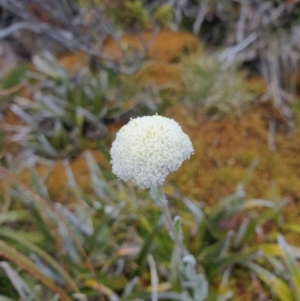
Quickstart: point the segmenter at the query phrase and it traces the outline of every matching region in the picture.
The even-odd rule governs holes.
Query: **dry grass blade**
[[[110,289],[102,284],[92,279],[89,279],[85,281],[85,285],[88,287],[90,287],[102,292],[104,294],[109,297],[109,300],[112,301],[119,301],[119,297]]]
[[[25,210],[15,210],[17,211],[10,210],[12,211],[5,212],[0,214],[0,225],[7,223],[9,223],[17,221],[24,221],[28,219],[28,212]]]
[[[23,236],[19,235],[8,229],[0,229],[0,236],[9,238],[16,241],[22,245],[26,246],[28,248],[39,256],[57,270],[64,278],[69,287],[75,292],[79,292],[79,290],[76,284],[70,276],[54,259],[41,249],[22,237]]]
[[[19,91],[19,90],[23,88],[25,86],[22,84],[17,84],[17,85],[7,89],[0,90],[0,96],[7,96]]]
[[[75,234],[66,222],[63,216],[54,208],[50,205],[48,201],[43,198],[29,187],[3,167],[0,167],[0,175],[4,176],[7,180],[22,187],[24,190],[30,192],[30,193],[37,205],[43,205],[43,208],[46,208],[51,211],[64,226],[76,244],[77,247],[85,261],[87,266],[91,273],[94,277],[96,282],[98,283],[97,287],[99,292],[99,296],[101,297],[100,301],[104,300],[103,297],[103,293],[106,294],[101,289],[103,286],[97,279],[96,273],[84,248],[78,239]]]
[[[50,279],[46,276],[27,258],[22,254],[18,252],[14,249],[5,243],[4,241],[0,240],[0,255],[10,261],[14,263],[25,270],[41,282],[54,293],[59,295],[61,300],[64,301],[72,301],[72,299],[59,287]]]

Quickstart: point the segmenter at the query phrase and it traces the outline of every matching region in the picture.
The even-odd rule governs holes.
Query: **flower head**
[[[111,152],[111,156],[112,172],[124,181],[133,180],[139,186],[143,188],[148,188],[154,186],[162,185],[169,173],[178,169],[182,164],[184,160],[189,159],[194,150],[191,142],[189,138],[182,130],[181,126],[173,120],[162,116],[150,116],[140,117],[133,119],[127,124],[121,128],[117,135],[115,140],[112,145]]]

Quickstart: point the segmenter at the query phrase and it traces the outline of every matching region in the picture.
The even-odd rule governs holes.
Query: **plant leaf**
[[[7,297],[0,294],[0,301],[15,301],[13,299],[7,298]]]
[[[35,253],[42,259],[49,264],[54,268],[64,277],[65,281],[74,292],[79,292],[79,290],[76,284],[71,277],[54,259],[41,249],[24,238],[18,234],[18,232],[5,228],[1,229],[0,227],[0,236],[8,238],[13,240],[28,248],[30,250]]]
[[[150,248],[155,237],[161,227],[160,223],[157,223],[150,234],[146,237],[144,244],[138,256],[137,260],[138,268],[136,274],[137,275],[142,275],[145,265]]]
[[[17,251],[13,248],[6,244],[4,241],[0,240],[0,255],[10,261],[14,263],[19,267],[22,268],[34,277],[41,282],[50,290],[54,293],[59,295],[62,301],[72,301],[72,299],[59,287],[50,279],[43,274],[29,259],[22,254]]]
[[[283,252],[283,257],[286,263],[288,269],[290,273],[296,300],[299,301],[300,299],[300,269],[298,264],[294,257],[293,255],[292,257],[292,251],[290,247],[287,243],[282,235],[278,235],[278,241],[279,245]]]
[[[267,284],[277,297],[280,301],[294,301],[291,291],[289,287],[282,279],[278,277],[274,274],[259,266],[251,262],[241,262],[241,265],[242,264],[249,268],[256,273],[261,280]]]
[[[32,293],[27,285],[15,270],[6,262],[2,261],[1,263],[0,261],[0,266],[5,272],[10,281],[13,285],[15,289],[18,293],[21,298],[25,301],[29,301],[34,299],[34,297]]]

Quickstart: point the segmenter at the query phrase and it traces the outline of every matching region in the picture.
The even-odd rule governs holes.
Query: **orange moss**
[[[276,183],[280,196],[290,197],[296,200],[300,200],[299,180],[300,170],[300,158],[298,154],[300,147],[299,129],[289,135],[278,133],[275,136],[276,152],[270,151],[268,147],[268,119],[275,118],[280,125],[279,115],[266,107],[257,108],[239,118],[231,119],[226,117],[216,121],[209,120],[200,115],[192,123],[187,117],[188,111],[181,107],[174,107],[168,111],[167,115],[180,123],[193,142],[195,153],[191,160],[184,163],[179,172],[172,174],[169,179],[176,182],[187,194],[196,199],[204,201],[211,205],[235,190],[236,184],[242,180],[253,159],[258,157],[259,163],[247,188],[248,197],[270,198],[271,182]],[[287,213],[286,218],[290,219]]]
[[[77,72],[78,71],[83,68],[88,66],[88,58],[87,54],[79,51],[78,52],[72,53],[62,56],[59,60],[60,63],[68,70],[73,73]]]
[[[184,54],[188,52],[195,52],[198,47],[198,39],[190,33],[180,32],[175,32],[168,30],[163,30],[156,34],[152,32],[145,32],[139,35],[126,34],[121,38],[120,43],[122,47],[125,51],[145,51],[148,57],[154,59],[161,61],[168,62],[179,59]],[[112,38],[105,39],[103,50],[107,56],[113,59],[119,59],[124,58],[120,45]]]
[[[128,52],[133,50],[138,51],[142,51],[143,49],[143,44],[138,38],[131,35],[124,35],[121,40],[121,45],[116,42],[113,38],[109,37],[104,41],[103,47],[103,51],[106,57],[107,57],[114,60],[121,60],[124,56],[123,50],[124,51]]]
[[[4,142],[3,147],[4,151],[13,154],[15,154],[19,152],[21,148],[19,144],[16,143],[11,141],[12,136],[12,132],[4,131]],[[19,126],[24,125],[24,122],[15,114],[10,110],[7,110],[4,117],[5,117],[5,123],[10,125],[13,126]],[[0,125],[1,127],[1,123]]]
[[[24,125],[24,121],[23,123],[18,116],[10,110],[8,110],[5,114],[5,119],[6,123],[10,124],[11,125]]]
[[[149,85],[147,84],[167,85],[176,91],[180,90],[182,86],[180,76],[181,65],[177,63],[174,64],[174,61],[178,60],[181,56],[187,53],[194,52],[198,49],[199,43],[198,39],[189,33],[183,32],[175,32],[168,30],[163,30],[156,34],[155,34],[150,31],[142,33],[140,35],[126,34],[120,39],[120,46],[113,38],[107,38],[104,43],[103,49],[104,55],[111,59],[120,60],[127,56],[124,54],[134,51],[143,51],[147,52],[147,57],[151,59],[145,63],[136,75],[142,84]],[[59,59],[60,63],[73,73],[87,65],[88,59],[87,55],[82,52],[75,52],[63,56]]]
[[[181,64],[173,64],[161,62],[157,62],[153,61],[154,62],[145,63],[143,67],[139,71],[137,74],[137,78],[141,81],[142,84],[153,84],[162,85],[164,84],[171,88],[175,88],[177,91],[181,84],[181,80],[179,74],[181,68]]]
[[[179,32],[175,32],[167,30],[163,30],[157,35],[152,44],[150,44],[149,53],[149,57],[152,58],[163,61],[170,61],[175,60],[179,58],[184,54],[191,52],[195,52],[198,48],[199,44],[198,39],[193,35],[189,33]]]

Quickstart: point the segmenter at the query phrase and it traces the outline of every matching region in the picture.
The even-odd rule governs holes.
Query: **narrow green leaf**
[[[232,254],[234,255],[229,255],[223,258],[215,259],[211,259],[211,261],[207,268],[207,274],[210,276],[208,277],[212,277],[221,272],[226,268],[231,267],[234,265],[244,261],[250,258],[252,254]]]
[[[293,256],[292,251],[290,247],[287,243],[282,235],[278,235],[278,241],[279,245],[283,252],[285,261],[291,276],[291,279],[296,300],[299,301],[300,299],[300,268],[297,262]]]
[[[285,224],[283,227],[283,229],[289,231],[300,234],[300,226],[299,224],[291,223],[287,223],[289,224]]]
[[[291,291],[289,287],[282,279],[278,277],[274,274],[259,266],[253,263],[249,262],[241,262],[241,265],[242,264],[250,269],[255,272],[260,279],[269,286],[271,290],[276,296],[280,301],[294,301]]]
[[[36,220],[40,230],[43,234],[45,238],[49,243],[53,243],[54,241],[54,240],[50,231],[51,228],[48,227],[51,225],[47,225],[47,223],[46,219],[42,214],[38,208],[36,208],[36,204],[33,204],[32,209],[31,211],[33,216]]]
[[[262,213],[256,218],[250,221],[250,222],[246,229],[244,236],[244,241],[245,241],[251,237],[255,231],[256,227],[265,223],[272,218],[277,216],[277,215],[280,211],[286,204],[286,202],[284,201],[279,202],[281,203],[275,203],[274,207],[267,210]]]
[[[242,223],[234,237],[232,246],[235,248],[239,248],[242,244],[245,238],[247,231],[248,226],[249,228],[249,222],[250,222],[249,218],[245,218]]]
[[[174,228],[177,234],[180,238],[181,240],[182,238],[182,218],[179,216],[175,216],[175,219],[174,217],[173,222]]]
[[[181,292],[182,290],[181,284],[182,282],[180,270],[181,259],[181,255],[180,250],[177,249],[175,244],[173,250],[170,266],[171,271],[171,275],[172,291],[177,292]]]
[[[27,210],[19,210],[15,211],[10,211],[3,213],[0,214],[0,225],[2,224],[16,222],[21,222],[29,219],[30,217],[30,216]]]
[[[139,277],[135,277],[130,281],[128,282],[124,290],[123,291],[121,298],[122,301],[127,301],[132,293],[134,289],[137,285],[139,281]]]
[[[274,243],[263,243],[259,245],[259,249],[265,254],[269,256],[282,256],[283,254],[283,252],[279,245]]]
[[[89,152],[84,152],[84,157],[87,163],[91,177],[94,190],[96,194],[100,199],[104,200],[111,199],[111,194],[108,188],[107,183],[100,168],[95,160]]]
[[[35,264],[22,254],[18,252],[14,249],[5,243],[4,241],[0,240],[0,256],[1,256],[14,263],[19,267],[23,269],[29,273],[34,277],[41,282],[50,290],[54,293],[59,295],[62,301],[72,301],[72,299],[59,287],[51,280],[42,273],[35,265],[33,265]]]
[[[30,301],[34,299],[33,293],[32,292],[28,286],[23,280],[17,272],[6,262],[2,261],[1,263],[0,261],[0,266],[5,272],[7,276],[17,292],[21,299],[25,301]]]
[[[29,241],[23,238],[22,236],[18,235],[18,232],[11,230],[7,228],[0,228],[0,236],[13,240],[26,247],[30,250],[35,253],[42,259],[55,269],[64,277],[65,281],[68,285],[75,292],[79,292],[79,290],[76,284],[73,280],[71,276],[50,256],[44,251],[37,246],[33,244]]]
[[[138,256],[137,261],[138,268],[135,274],[137,277],[137,275],[141,276],[145,267],[146,262],[147,260],[147,256],[152,245],[154,239],[158,231],[161,227],[160,223],[157,223],[150,234],[146,236],[146,238],[143,246]]]
[[[44,184],[38,174],[37,174],[35,169],[30,169],[29,173],[30,175],[30,180],[32,189],[35,191],[44,198],[44,199],[49,200],[49,197],[46,185]]]
[[[254,158],[252,162],[251,163],[251,164],[246,173],[246,174],[241,182],[241,183],[243,186],[244,187],[248,184],[255,170],[256,169],[259,162],[258,158]]]

